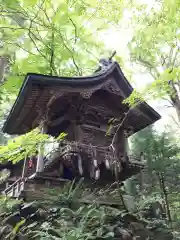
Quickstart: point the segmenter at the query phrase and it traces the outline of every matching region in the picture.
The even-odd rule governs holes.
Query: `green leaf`
[[[23,7],[25,7],[26,8],[35,6],[38,2],[38,0],[24,0],[22,1]]]

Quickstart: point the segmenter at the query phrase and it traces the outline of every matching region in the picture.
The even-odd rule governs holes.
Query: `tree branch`
[[[34,45],[36,49],[43,58],[47,60],[47,57],[43,54],[39,48],[31,35],[31,34],[34,35],[31,31],[30,28],[28,34],[28,35]]]
[[[0,29],[8,29],[16,31],[17,30],[23,30],[25,28],[21,27],[18,27],[14,28],[9,26],[7,27],[0,27]]]
[[[113,150],[115,150],[115,146],[114,146],[116,141],[117,135],[119,131],[123,125],[129,114],[132,110],[132,108],[129,108],[127,112],[125,114],[124,112],[124,117],[121,121],[119,125],[118,123],[118,127],[114,135],[110,146],[111,146]]]
[[[166,62],[167,57],[164,57],[163,54],[160,56],[161,61],[161,65],[163,66],[167,63]]]
[[[82,75],[82,73],[75,60],[73,55],[73,51],[69,48],[65,42],[63,37],[60,31],[58,31],[58,33],[60,36],[63,44],[66,49],[70,52],[74,66],[75,66],[77,71],[80,76]]]
[[[31,55],[37,56],[36,55],[36,54],[22,47],[20,44],[16,43],[12,42],[14,43],[10,42],[7,42],[6,40],[6,44],[13,45],[14,46],[15,45],[19,48],[28,53]]]
[[[46,11],[43,7],[45,0],[43,0],[41,5],[37,5],[38,8],[43,11],[46,17],[46,18],[51,25],[52,22],[48,15]]]
[[[78,38],[77,33],[77,29],[76,25],[70,16],[69,19],[70,21],[74,27],[75,35],[74,40],[74,44],[76,44]]]
[[[148,61],[141,58],[138,58],[137,61],[146,68],[149,69],[151,76],[155,79],[157,79],[160,75],[157,69],[153,64]],[[155,73],[155,75],[153,74]],[[154,73],[153,72],[154,70]]]
[[[178,127],[179,128],[180,127],[180,123],[176,120],[174,116],[171,116],[171,117],[174,122]]]
[[[54,29],[52,28],[51,43],[51,49],[50,64],[50,74],[53,75],[53,70],[56,74],[56,70],[54,66],[54,56],[55,52],[54,45]]]
[[[168,101],[168,102],[171,106],[172,107],[173,107],[173,103],[172,102],[169,98],[165,97],[162,97],[163,100]]]
[[[168,58],[169,60],[167,66],[168,69],[171,65],[171,62],[173,55],[174,48],[175,47],[171,46]]]
[[[40,41],[37,37],[31,30],[34,18],[35,20],[38,14],[38,12],[37,12],[32,20],[30,20],[30,23],[28,28],[20,26],[22,27],[20,28],[28,31],[28,35],[34,45],[36,49],[43,58],[47,59],[46,57],[40,50],[33,38],[33,36],[36,40]],[[19,27],[19,22],[15,19],[13,17],[13,19],[17,24]]]
[[[176,60],[179,53],[179,49],[180,51],[179,47],[178,47],[175,52],[174,57],[172,59],[171,65],[171,69],[173,69],[175,65]],[[170,66],[169,65],[169,67],[170,67]]]

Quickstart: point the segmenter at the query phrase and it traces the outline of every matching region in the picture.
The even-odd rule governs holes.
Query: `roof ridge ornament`
[[[99,63],[103,66],[107,67],[108,66],[111,64],[112,64],[113,61],[112,60],[115,55],[116,55],[116,51],[113,51],[113,52],[108,59],[102,58],[104,59],[100,59]]]
[[[103,58],[99,60],[99,66],[97,70],[96,69],[95,73],[106,70],[113,62],[113,60],[112,60],[115,55],[116,55],[116,51],[112,51],[114,52],[110,55],[110,57],[106,59],[107,58]]]

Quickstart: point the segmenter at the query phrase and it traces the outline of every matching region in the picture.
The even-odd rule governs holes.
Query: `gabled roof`
[[[106,85],[109,81],[111,79],[116,82],[117,87],[118,87],[122,94],[124,99],[128,97],[132,93],[133,89],[132,87],[125,77],[118,63],[116,62],[111,63],[104,69],[91,76],[85,77],[60,77],[37,74],[32,73],[28,73],[25,78],[16,100],[3,127],[3,131],[10,134],[22,134],[32,129],[32,124],[33,120],[37,117],[38,113],[37,106],[42,108],[47,105],[54,92],[67,92],[77,93],[91,91],[95,91],[101,88]],[[140,114],[141,121],[134,131],[138,131],[143,128],[151,124],[160,119],[160,115],[146,103],[142,102],[136,109]],[[135,119],[136,117],[136,113],[132,113],[130,118]],[[138,124],[138,117],[137,121],[131,124],[132,125]]]

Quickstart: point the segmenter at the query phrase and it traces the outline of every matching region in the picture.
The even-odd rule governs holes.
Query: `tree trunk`
[[[179,123],[180,123],[180,100],[178,104],[174,105],[177,115]]]
[[[171,81],[170,80],[170,84],[172,88],[173,92],[170,96],[170,98],[174,107],[176,111],[179,123],[180,123],[180,98],[178,94],[178,92],[173,82]]]
[[[3,83],[4,79],[5,70],[8,64],[8,58],[6,57],[0,57],[0,83]]]
[[[168,220],[169,225],[172,229],[172,221],[170,209],[168,198],[168,194],[165,186],[164,176],[162,172],[158,173],[158,174],[160,185],[160,187],[163,192],[166,209],[166,212]]]

